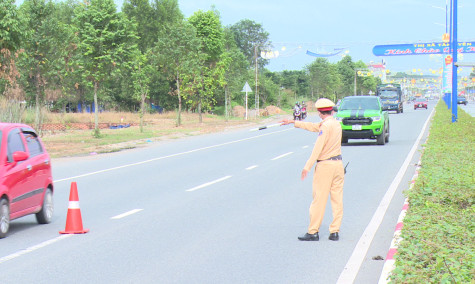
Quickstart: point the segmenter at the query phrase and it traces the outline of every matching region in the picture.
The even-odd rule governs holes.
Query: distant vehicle
[[[341,122],[342,130],[342,143],[348,143],[348,139],[376,139],[378,145],[383,145],[389,141],[390,129],[389,116],[386,108],[383,108],[380,98],[373,96],[350,96],[342,99],[340,106],[336,115],[336,119]]]
[[[414,110],[418,109],[419,108],[423,108],[427,109],[428,107],[428,102],[426,98],[422,97],[418,97],[414,102]]]
[[[294,120],[302,120],[302,116],[301,115],[302,113],[300,108],[295,108],[293,114]]]
[[[467,105],[468,101],[467,100],[464,96],[457,96],[457,104],[462,104]]]
[[[388,111],[393,109],[397,113],[403,113],[403,109],[402,92],[400,84],[382,84],[377,87],[376,95],[380,98],[383,105]]]
[[[32,128],[23,124],[0,123],[0,171],[0,238],[6,237],[10,226],[10,221],[31,214],[36,214],[37,223],[43,224],[50,223],[53,215],[53,182],[51,168],[50,158],[38,136]]]

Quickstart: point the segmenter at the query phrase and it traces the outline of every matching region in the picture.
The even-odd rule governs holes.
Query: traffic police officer
[[[322,222],[328,197],[330,195],[333,216],[333,220],[329,228],[330,234],[329,239],[335,241],[339,241],[339,231],[341,224],[343,213],[343,196],[344,170],[342,162],[341,149],[341,142],[342,132],[341,125],[332,115],[334,103],[330,99],[323,98],[316,101],[315,105],[322,120],[320,123],[305,122],[290,120],[285,120],[281,121],[281,125],[286,125],[294,122],[295,127],[318,133],[317,141],[316,141],[311,155],[304,167],[301,174],[301,179],[304,180],[315,163],[313,182],[313,200],[309,208],[310,218],[310,223],[306,234],[298,237],[299,240],[306,241],[319,241],[319,228]]]

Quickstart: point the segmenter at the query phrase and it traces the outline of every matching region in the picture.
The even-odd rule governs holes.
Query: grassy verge
[[[430,135],[425,147],[421,162],[422,166],[412,191],[406,191],[410,205],[405,219],[398,251],[395,257],[396,261],[396,268],[391,275],[392,283],[474,283],[475,245],[475,155],[475,119],[459,108],[459,119],[457,123],[451,123],[451,113],[442,101],[436,106],[436,113],[430,129]]]

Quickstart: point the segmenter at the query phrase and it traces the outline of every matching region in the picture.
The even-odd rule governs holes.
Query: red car
[[[416,98],[416,100],[414,102],[414,110],[418,109],[419,108],[423,108],[427,109],[429,107],[427,106],[428,102],[427,99],[423,98]]]
[[[11,220],[35,213],[38,223],[43,224],[50,223],[53,215],[53,183],[50,158],[37,134],[30,126],[22,124],[4,123],[0,123],[0,238],[5,238],[9,229]]]

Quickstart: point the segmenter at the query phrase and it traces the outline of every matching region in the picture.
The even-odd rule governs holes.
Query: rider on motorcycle
[[[293,109],[294,113],[293,111],[294,120],[301,120],[301,108],[299,102],[296,102],[294,107]]]
[[[300,111],[300,106],[299,102],[296,102],[294,107],[294,111]]]
[[[306,108],[306,104],[305,101],[302,101],[301,114],[302,120],[306,118],[307,114]]]

